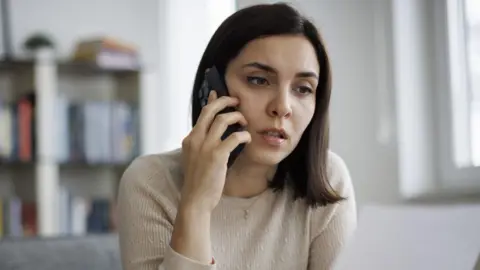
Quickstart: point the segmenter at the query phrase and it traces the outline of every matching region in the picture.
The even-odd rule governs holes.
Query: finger
[[[209,103],[213,102],[213,100],[217,99],[217,94],[215,90],[211,90],[213,91],[210,91],[208,98],[208,100],[207,104],[211,104]]]
[[[219,147],[219,151],[230,153],[239,145],[243,143],[247,143],[251,142],[251,136],[249,132],[247,131],[239,131],[233,133],[220,143]]]
[[[207,134],[205,142],[207,145],[211,142],[217,145],[220,141],[222,136],[230,125],[237,124],[237,123],[243,126],[247,126],[247,121],[243,115],[237,111],[227,113],[223,113],[216,116]]]
[[[198,141],[196,141],[194,135],[193,137],[191,132],[188,136],[183,139],[182,144],[182,158],[183,164],[186,166],[183,168],[187,168],[187,164],[191,165],[194,164],[198,154],[199,146],[200,145]],[[186,174],[188,175],[189,170],[186,170]]]
[[[236,98],[228,96],[221,96],[223,97],[217,98],[210,103],[203,107],[198,119],[195,125],[194,129],[199,133],[205,135],[208,131],[217,114],[227,107],[234,107],[239,104],[239,100]],[[215,92],[214,96],[215,98],[216,94]]]

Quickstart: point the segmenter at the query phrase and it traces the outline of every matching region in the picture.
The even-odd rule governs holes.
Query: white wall
[[[45,31],[51,35],[57,45],[59,56],[68,57],[72,51],[75,42],[83,36],[100,35],[106,34],[121,38],[136,43],[141,51],[143,58],[150,64],[157,64],[159,57],[158,37],[160,26],[158,22],[158,1],[152,0],[135,1],[125,0],[90,0],[74,1],[52,0],[39,1],[33,0],[10,0],[12,34],[14,51],[17,56],[23,53],[22,46],[25,39],[35,31]]]
[[[347,163],[351,172],[356,190],[359,204],[370,202],[392,203],[399,200],[397,158],[397,149],[395,131],[396,122],[394,111],[395,107],[392,76],[391,51],[391,35],[389,27],[390,8],[388,1],[332,1],[306,2],[304,10],[317,12],[310,14],[320,28],[332,57],[333,81],[331,112],[331,148],[343,157]]]
[[[169,102],[164,106],[168,106],[169,121],[166,125],[168,129],[168,136],[162,134],[162,138],[167,138],[166,142],[162,145],[161,150],[165,150],[180,147],[183,139],[191,129],[191,114],[190,98],[193,84],[198,64],[210,38],[220,23],[233,12],[235,7],[233,0],[222,0],[221,2],[214,0],[193,1],[189,0],[173,0],[168,2],[161,12],[166,32],[162,34],[162,44],[165,49],[161,52],[162,60],[162,79],[161,88],[166,90]]]
[[[435,92],[440,92],[435,86],[434,62],[436,49],[433,23],[433,5],[427,1],[411,0],[393,0],[392,5],[393,9],[393,24],[392,31],[395,37],[394,48],[395,53],[394,68],[396,74],[395,83],[398,144],[402,146],[399,150],[399,168],[400,192],[407,197],[415,197],[422,194],[432,193],[439,187],[436,169],[436,157],[439,153],[435,134],[437,129],[436,122],[437,118],[435,109],[437,104]],[[406,14],[410,15],[408,20],[404,19]]]
[[[395,106],[392,73],[392,42],[390,12],[390,1],[363,0],[361,1],[291,1],[308,17],[312,19],[319,29],[326,43],[331,58],[333,73],[333,85],[331,107],[331,148],[344,158],[350,170],[356,191],[359,205],[369,202],[390,203],[400,200],[398,177],[396,135]],[[239,0],[237,4],[241,7],[264,1]]]

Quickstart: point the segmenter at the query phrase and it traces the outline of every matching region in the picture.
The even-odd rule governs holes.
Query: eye
[[[295,91],[302,95],[305,95],[313,93],[313,90],[309,87],[303,86],[299,86],[301,87],[296,88]]]
[[[250,84],[259,85],[259,86],[264,85],[269,85],[269,83],[267,79],[260,77],[251,76],[247,76],[247,80]]]

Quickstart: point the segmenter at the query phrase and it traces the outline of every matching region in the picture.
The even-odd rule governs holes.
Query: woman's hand
[[[237,123],[244,125],[248,124],[240,112],[236,112],[217,114],[229,106],[237,106],[239,102],[237,98],[225,96],[217,99],[216,92],[212,91],[209,96],[207,105],[202,110],[196,124],[188,136],[183,140],[182,147],[184,179],[180,204],[178,210],[172,235],[171,244],[173,250],[191,259],[204,263],[211,263],[212,259],[210,231],[210,221],[211,213],[218,203],[222,195],[226,176],[228,159],[230,154],[239,144],[251,142],[251,135],[245,131],[235,132],[222,141],[222,137],[228,126]]]
[[[218,98],[215,91],[211,91],[209,96],[207,105],[203,108],[196,124],[188,136],[183,140],[182,149],[185,176],[182,192],[181,207],[183,207],[209,214],[217,205],[221,197],[224,187],[227,169],[227,163],[231,152],[240,144],[250,142],[251,138],[250,134],[246,131],[235,132],[222,141],[221,138],[229,125],[238,123],[244,126],[248,123],[243,115],[238,111],[227,113],[217,114],[227,107],[237,106],[239,102],[237,98],[226,96]]]

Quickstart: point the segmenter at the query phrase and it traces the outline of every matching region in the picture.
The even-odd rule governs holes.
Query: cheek
[[[293,112],[293,122],[295,130],[298,130],[300,134],[299,133],[300,137],[311,121],[313,117],[315,109],[315,103],[313,102],[304,102],[302,103],[298,103],[294,109]]]
[[[255,118],[257,118],[263,114],[265,106],[264,103],[260,97],[246,93],[240,93],[238,96],[239,100],[240,98],[240,103],[239,110],[244,116],[247,120],[248,122],[252,122]]]
[[[256,94],[249,89],[239,78],[233,77],[227,83],[231,96],[239,98],[240,104],[238,109],[244,116],[248,122],[252,122],[256,115],[257,119],[260,114],[261,114],[265,107],[265,102],[261,95]]]

